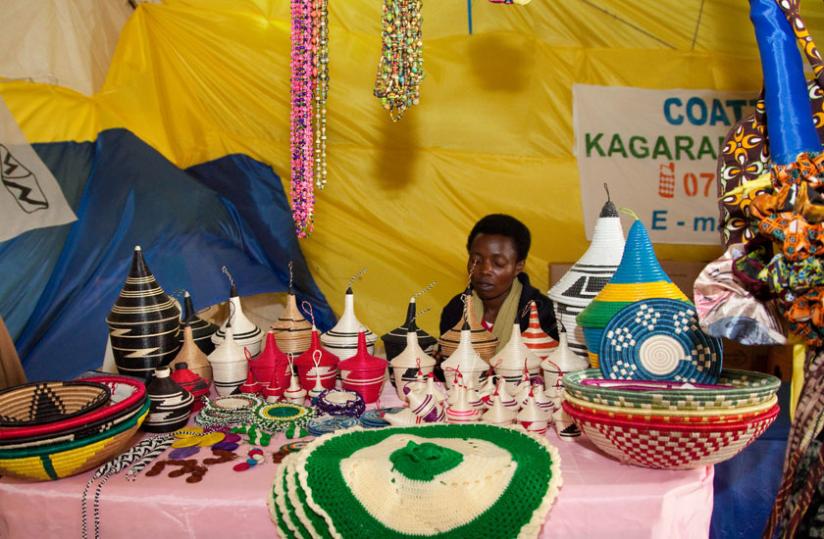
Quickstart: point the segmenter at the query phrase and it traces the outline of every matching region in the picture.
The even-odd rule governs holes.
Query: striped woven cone
[[[418,328],[415,321],[416,311],[416,301],[413,296],[409,302],[405,321],[402,325],[381,336],[386,353],[386,359],[391,361],[407,347],[407,342],[406,337],[408,332],[414,332],[417,336],[419,347],[424,350],[424,353],[430,355],[434,353],[437,340],[422,329]]]
[[[257,355],[260,351],[263,334],[262,329],[248,319],[243,312],[240,298],[237,295],[237,293],[233,285],[230,299],[229,316],[223,324],[211,337],[212,341],[216,346],[222,343],[226,334],[226,329],[230,322],[232,327],[234,340],[239,345],[248,349],[251,355]]]
[[[490,364],[495,370],[496,375],[507,381],[508,389],[513,390],[520,381],[525,367],[532,374],[539,374],[541,370],[541,360],[521,341],[520,325],[516,322],[513,327],[510,339],[504,347],[490,360]]]
[[[598,352],[603,331],[611,318],[628,305],[645,299],[660,298],[689,302],[688,298],[671,280],[662,268],[656,257],[646,229],[640,220],[636,220],[631,227],[620,264],[609,282],[590,304],[577,317],[577,322],[583,329],[587,345],[590,362],[594,366],[599,365]]]
[[[406,383],[416,380],[419,370],[422,375],[426,375],[433,371],[437,360],[426,354],[419,344],[419,340],[414,332],[410,332],[405,335],[406,345],[402,352],[390,360],[390,381],[395,385],[399,398],[404,399],[403,388]]]
[[[441,365],[443,370],[447,388],[451,388],[457,372],[460,372],[465,380],[471,379],[476,388],[485,377],[489,366],[481,357],[477,351],[473,346],[472,340],[472,333],[467,323],[464,323],[464,328],[461,332],[459,344],[455,351]]]
[[[468,325],[471,333],[471,345],[483,360],[488,361],[494,356],[498,343],[498,339],[491,332],[487,331],[473,315],[471,305],[472,299],[471,295],[468,295],[466,308]],[[441,357],[446,358],[450,357],[456,350],[461,340],[461,334],[464,324],[464,320],[462,317],[459,322],[440,337],[439,342],[440,353]]]
[[[311,339],[312,328],[312,324],[305,319],[299,310],[296,303],[296,296],[290,292],[287,299],[286,308],[283,313],[271,327],[272,331],[274,331],[279,349],[288,354],[300,354],[306,351],[309,347]]]
[[[544,331],[540,324],[537,307],[535,301],[530,301],[530,305],[529,324],[527,329],[521,333],[521,339],[524,345],[534,353],[538,358],[542,360],[554,349],[558,346],[558,342],[553,339]]]
[[[354,356],[340,362],[339,366],[341,373],[342,385],[344,389],[357,392],[367,405],[377,401],[386,378],[388,361],[369,354],[367,345],[365,332],[361,331],[358,336],[358,345],[357,352]]]
[[[344,312],[334,327],[322,335],[320,339],[324,347],[339,358],[347,358],[357,353],[359,332],[364,332],[369,354],[374,354],[374,346],[377,338],[373,332],[360,323],[355,314],[354,299],[353,291],[351,287],[346,290]]]
[[[213,382],[217,393],[221,396],[227,396],[233,393],[245,380],[247,376],[248,362],[245,356],[243,347],[234,341],[232,326],[227,326],[225,333],[225,338],[207,358],[212,366]]]
[[[184,309],[182,321],[184,325],[191,326],[194,342],[206,356],[214,350],[214,344],[211,340],[211,336],[218,330],[218,326],[207,321],[197,316],[190,293],[184,290]],[[181,344],[183,344],[183,336],[181,332]]]
[[[178,338],[180,323],[180,311],[173,299],[168,296],[160,286],[146,264],[140,246],[135,246],[130,272],[117,300],[106,320],[109,327],[112,349],[117,366],[120,373],[149,379],[157,367],[168,364],[174,357],[180,346]]]
[[[594,228],[591,244],[586,252],[552,288],[548,294],[554,304],[557,320],[567,329],[570,349],[579,356],[586,357],[587,349],[582,328],[577,325],[576,318],[608,283],[620,263],[624,250],[624,238],[620,218],[614,204],[608,200],[604,205]]]

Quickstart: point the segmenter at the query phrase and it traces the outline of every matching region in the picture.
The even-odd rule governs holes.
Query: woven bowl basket
[[[718,389],[678,389],[639,391],[631,391],[580,384],[582,380],[603,378],[601,373],[597,368],[567,373],[562,380],[567,394],[579,400],[606,406],[614,406],[626,409],[657,410],[675,411],[682,410],[702,411],[719,410],[723,411],[738,408],[750,407],[768,402],[774,398],[780,385],[780,380],[772,375],[749,371],[729,369],[722,371],[717,384],[734,386],[730,388]]]
[[[68,381],[66,382],[37,382],[14,387],[0,391],[0,427],[28,427],[46,424],[74,417],[95,410],[108,402],[112,394],[105,385],[92,382]]]
[[[732,458],[756,439],[770,426],[777,416],[780,408],[776,405],[766,412],[747,421],[718,425],[679,425],[651,422],[647,423],[606,418],[580,411],[565,401],[563,408],[587,436],[600,450],[624,463],[650,468],[675,470],[680,469],[690,469],[721,462]]]
[[[149,413],[150,403],[147,399],[141,411],[131,419],[109,430],[86,439],[34,448],[9,450],[0,450],[0,474],[18,478],[37,481],[53,480],[71,476],[97,467],[124,451],[130,446],[133,437]]]
[[[111,395],[110,400],[103,406],[80,415],[41,425],[21,427],[0,427],[0,440],[6,440],[64,432],[77,427],[117,417],[146,398],[146,390],[143,382],[130,377],[114,376],[99,376],[82,379],[81,381],[102,384],[107,387]]]
[[[580,411],[604,418],[640,422],[660,422],[674,424],[726,424],[747,421],[766,412],[777,404],[777,397],[758,405],[742,408],[733,408],[726,410],[642,410],[600,405],[576,399],[566,393],[565,399],[571,406]]]
[[[141,412],[146,403],[147,398],[143,398],[130,407],[115,415],[65,429],[55,433],[37,434],[37,435],[0,440],[0,450],[31,448],[74,441],[79,441],[102,433],[114,427],[130,420]]]

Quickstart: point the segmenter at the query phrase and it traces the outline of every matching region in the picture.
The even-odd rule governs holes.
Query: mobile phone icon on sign
[[[659,176],[658,193],[661,198],[673,198],[675,193],[675,165],[674,161],[669,163],[659,165]]]

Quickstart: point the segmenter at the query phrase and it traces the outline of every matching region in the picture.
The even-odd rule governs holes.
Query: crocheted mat
[[[481,424],[460,425],[434,424],[423,426],[389,428],[378,430],[350,429],[315,440],[300,452],[286,457],[278,468],[269,506],[280,535],[287,537],[400,537],[537,536],[561,485],[560,462],[557,451],[544,438],[534,437],[518,429]]]

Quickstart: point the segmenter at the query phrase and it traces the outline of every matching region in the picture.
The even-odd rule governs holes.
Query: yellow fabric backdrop
[[[577,83],[665,88],[759,89],[760,67],[745,2],[737,0],[587,0],[573,1],[535,0],[527,7],[495,5],[483,0],[473,0],[474,35],[468,35],[465,0],[424,0],[425,77],[421,103],[394,125],[371,94],[379,52],[380,0],[330,0],[329,186],[317,196],[316,234],[301,243],[314,275],[332,305],[339,313],[348,276],[365,266],[369,273],[356,285],[358,317],[379,334],[400,323],[408,296],[433,279],[441,283],[418,303],[433,310],[418,322],[435,335],[440,306],[464,286],[465,236],[476,219],[489,212],[509,212],[521,218],[533,231],[533,248],[526,268],[537,287],[547,290],[547,263],[574,261],[586,249],[576,163],[572,153],[572,84]],[[271,165],[288,186],[289,1],[283,0],[167,0],[165,4],[141,4],[124,28],[104,87],[91,98],[57,87],[17,82],[0,83],[0,91],[31,142],[93,140],[101,128],[126,127],[182,168],[240,151]],[[721,251],[717,248],[658,245],[659,257],[681,260],[707,260]],[[806,20],[814,35],[824,35],[824,10],[818,2],[805,5]],[[615,200],[631,208],[632,200]]]

